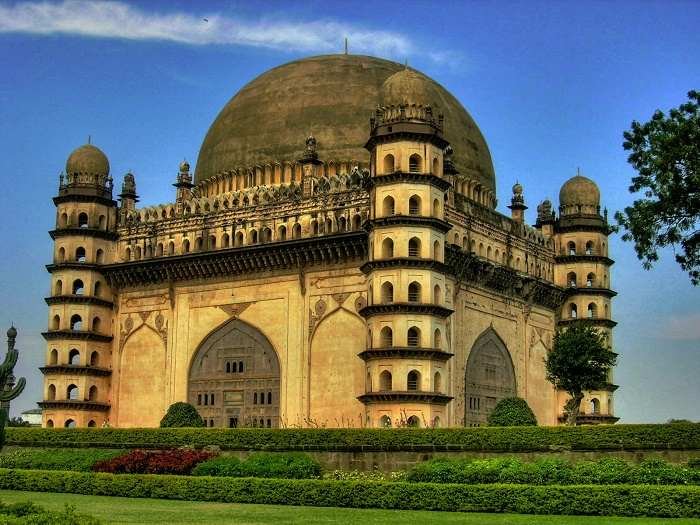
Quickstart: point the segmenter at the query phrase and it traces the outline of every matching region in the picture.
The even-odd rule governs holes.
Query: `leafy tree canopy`
[[[650,269],[659,258],[658,251],[661,247],[671,246],[677,249],[675,258],[683,270],[687,271],[693,284],[700,285],[700,92],[690,91],[688,95],[689,101],[669,111],[668,115],[657,109],[650,121],[643,124],[633,120],[630,130],[624,132],[624,149],[630,151],[628,161],[639,174],[631,179],[630,193],[642,192],[643,196],[622,212],[617,212],[615,216],[617,223],[626,230],[622,237],[625,241],[634,241],[635,250],[645,269]]]
[[[160,422],[160,428],[171,427],[204,427],[204,422],[194,406],[190,404],[182,402],[176,402],[169,407],[165,415]]]
[[[491,426],[537,426],[537,421],[535,415],[525,400],[519,397],[508,397],[500,400],[496,405],[488,417],[488,424]]]

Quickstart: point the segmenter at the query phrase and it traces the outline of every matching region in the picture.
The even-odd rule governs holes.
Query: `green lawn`
[[[109,523],[123,523],[142,524],[157,523],[178,524],[270,524],[275,523],[311,525],[336,523],[340,524],[355,523],[366,525],[378,524],[437,523],[468,525],[550,525],[661,525],[669,523],[675,525],[700,525],[700,519],[670,519],[558,516],[537,516],[508,514],[456,513],[417,511],[301,507],[270,505],[252,505],[108,497],[53,493],[9,491],[2,490],[0,494],[0,501],[11,503],[30,500],[50,510],[61,510],[65,504],[74,505],[78,512],[88,513]]]

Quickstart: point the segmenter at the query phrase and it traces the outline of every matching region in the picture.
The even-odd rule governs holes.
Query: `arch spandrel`
[[[477,338],[470,351],[465,370],[465,426],[480,426],[486,424],[488,415],[499,400],[508,397],[514,397],[517,391],[515,370],[511,356],[504,342],[491,326]]]

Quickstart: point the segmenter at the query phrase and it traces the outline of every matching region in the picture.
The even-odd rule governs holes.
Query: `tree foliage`
[[[697,286],[700,282],[700,92],[690,91],[688,95],[689,101],[669,111],[668,116],[658,109],[647,123],[632,122],[630,130],[624,132],[624,149],[630,151],[628,161],[639,174],[632,178],[632,184],[629,188],[630,193],[643,192],[643,198],[634,201],[633,205],[615,215],[618,224],[626,230],[622,237],[625,241],[634,241],[636,254],[647,270],[659,259],[658,250],[669,245],[678,249],[675,258],[683,270],[688,272],[692,283]]]
[[[491,426],[536,426],[537,422],[536,417],[527,403],[523,398],[517,397],[508,397],[500,400],[496,405],[488,417],[488,424]]]
[[[567,424],[575,425],[585,391],[601,389],[605,386],[608,380],[608,372],[616,363],[616,355],[609,349],[606,334],[600,332],[592,325],[584,321],[579,321],[570,325],[564,330],[558,330],[554,336],[553,347],[545,360],[546,372],[546,377],[557,388],[564,390],[571,395],[571,399],[566,403],[565,410],[567,417]]]
[[[204,422],[194,406],[190,404],[182,402],[176,402],[170,406],[160,423],[160,428],[173,427],[204,427]]]

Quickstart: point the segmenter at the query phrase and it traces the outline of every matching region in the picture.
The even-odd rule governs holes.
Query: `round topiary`
[[[491,426],[537,426],[537,419],[525,400],[519,397],[508,397],[500,400],[496,405],[488,417],[488,424]]]
[[[194,406],[184,402],[176,402],[170,406],[160,423],[160,428],[171,427],[205,427],[204,422]]]

